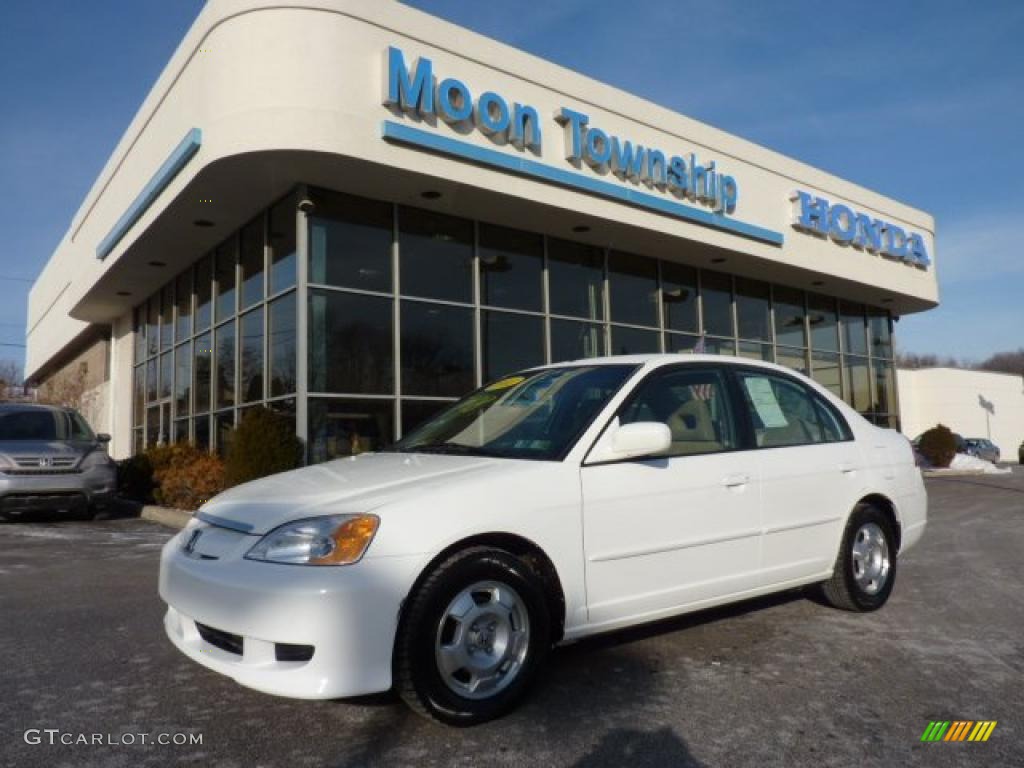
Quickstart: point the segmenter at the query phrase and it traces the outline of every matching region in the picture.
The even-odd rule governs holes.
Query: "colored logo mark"
[[[923,732],[920,741],[925,742],[952,741],[960,742],[965,741],[977,742],[988,741],[998,721],[931,721]]]

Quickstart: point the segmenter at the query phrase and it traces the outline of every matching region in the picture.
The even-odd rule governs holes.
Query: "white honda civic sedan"
[[[450,407],[386,450],[299,469],[233,488],[214,499],[163,550],[160,577],[167,636],[188,657],[247,686],[273,694],[310,699],[346,697],[394,689],[416,710],[450,724],[469,725],[499,716],[521,699],[552,646],[600,633],[802,585],[817,585],[832,606],[857,612],[881,608],[894,588],[898,556],[921,537],[926,521],[926,494],[910,443],[896,432],[875,427],[816,383],[777,365],[700,354],[603,358],[532,369],[491,383]]]

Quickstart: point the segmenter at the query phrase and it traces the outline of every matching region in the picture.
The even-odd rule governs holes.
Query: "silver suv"
[[[79,517],[90,518],[114,497],[116,489],[116,466],[105,449],[110,435],[94,433],[81,415],[73,409],[31,404],[0,403],[0,516],[6,517],[26,511],[65,511]]]

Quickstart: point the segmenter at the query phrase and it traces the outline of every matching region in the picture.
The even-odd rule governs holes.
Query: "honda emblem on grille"
[[[194,530],[185,544],[183,549],[187,554],[191,554],[194,552],[195,546],[202,532],[201,530]]]
[[[38,465],[40,468],[51,467],[53,463],[52,458],[48,457],[40,457],[38,460]]]

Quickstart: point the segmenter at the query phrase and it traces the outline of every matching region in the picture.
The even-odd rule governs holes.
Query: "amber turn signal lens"
[[[328,554],[318,558],[310,558],[309,563],[317,565],[337,565],[350,564],[358,561],[365,552],[372,540],[379,526],[379,518],[374,515],[357,515],[345,521],[337,527],[331,535],[335,547]]]

